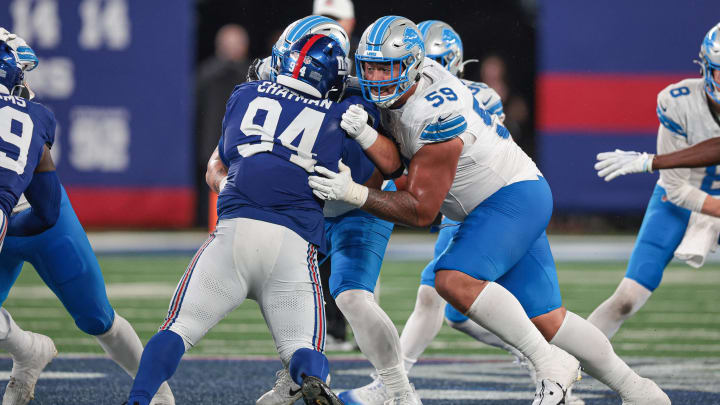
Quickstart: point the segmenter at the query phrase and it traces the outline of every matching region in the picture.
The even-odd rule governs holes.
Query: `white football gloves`
[[[633,151],[624,151],[617,149],[613,152],[605,152],[597,154],[597,162],[594,167],[598,172],[598,177],[603,177],[605,181],[610,181],[617,177],[628,174],[637,173],[648,172],[652,173],[652,162],[655,155],[646,153],[646,152],[641,153]]]
[[[368,115],[361,105],[357,104],[350,106],[342,116],[341,128],[345,130],[349,136],[359,143],[361,147],[365,150],[367,149],[376,141],[378,134],[371,126],[367,124],[368,119]]]
[[[20,66],[24,71],[30,71],[37,67],[39,61],[33,50],[27,44],[24,40],[15,34],[11,33],[4,28],[0,27],[0,40],[8,44],[18,54]]]
[[[353,181],[350,168],[341,161],[338,163],[339,170],[338,174],[321,166],[316,166],[314,170],[325,177],[317,176],[309,176],[308,181],[309,186],[313,189],[313,193],[321,199],[331,201],[333,200],[342,201],[357,207],[361,207],[366,202],[369,192],[368,188]]]

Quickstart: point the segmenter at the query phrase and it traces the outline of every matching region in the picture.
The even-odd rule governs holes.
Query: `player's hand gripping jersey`
[[[242,217],[256,219],[281,225],[293,230],[304,239],[324,249],[324,224],[321,201],[315,198],[306,180],[317,164],[338,171],[338,162],[347,143],[353,142],[339,126],[342,114],[348,106],[360,102],[355,96],[338,104],[327,99],[307,98],[282,85],[266,81],[246,83],[235,88],[228,102],[218,149],[223,162],[228,168],[228,184],[221,192],[218,199],[218,215],[220,219]],[[357,174],[366,177],[370,174]]]
[[[679,150],[711,138],[720,136],[720,121],[709,107],[704,88],[705,83],[702,78],[684,80],[666,87],[658,95],[657,114],[661,124],[658,134],[657,145],[657,153],[665,154]],[[661,170],[658,184],[666,190],[668,199],[676,205],[696,211],[700,211],[706,195],[720,195],[720,166],[710,166],[704,168]]]
[[[388,130],[399,144],[402,157],[408,161],[425,144],[446,141],[459,136],[464,143],[455,178],[440,211],[452,220],[460,221],[480,203],[502,187],[519,181],[536,179],[540,173],[533,161],[517,146],[497,116],[488,112],[462,82],[434,61],[425,59],[422,76],[415,92],[402,107],[395,109],[381,109],[382,126]]]
[[[56,122],[52,113],[42,105],[22,98],[5,94],[0,94],[0,208],[8,218],[20,197],[31,181],[36,167],[42,156],[45,145],[52,146],[54,139]]]

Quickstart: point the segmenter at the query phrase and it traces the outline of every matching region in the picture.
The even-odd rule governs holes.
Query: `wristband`
[[[363,150],[366,150],[374,144],[377,139],[378,135],[377,131],[370,126],[366,124],[365,125],[362,131],[358,136],[354,138],[356,142],[358,142]]]
[[[343,200],[348,203],[359,208],[364,205],[368,197],[369,189],[365,186],[352,182],[350,185],[346,195]]]

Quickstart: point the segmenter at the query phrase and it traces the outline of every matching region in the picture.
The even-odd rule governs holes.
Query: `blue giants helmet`
[[[384,108],[390,107],[396,100],[416,83],[422,72],[422,66],[425,54],[425,47],[422,37],[415,24],[407,18],[396,16],[386,16],[378,19],[366,29],[361,38],[356,54],[356,71],[362,90],[364,98]],[[386,80],[373,80],[368,78],[365,71],[365,64],[380,63],[387,66],[391,73],[391,77]]]
[[[18,62],[19,59],[17,53],[9,46],[4,42],[0,41],[0,84],[4,89],[0,88],[0,90],[5,90],[9,93],[12,93],[15,87],[22,85],[24,74]]]
[[[339,43],[331,37],[320,34],[308,34],[295,42],[285,53],[282,57],[282,62],[277,78],[277,83],[284,85],[314,97],[327,98],[330,91],[343,91],[348,72],[348,65],[346,55]]]
[[[434,59],[454,75],[458,75],[462,70],[463,63],[463,46],[460,37],[454,29],[448,24],[444,22],[436,20],[430,20],[419,23],[418,28],[423,38],[426,51],[426,57]]]
[[[270,76],[274,81],[282,65],[282,57],[293,44],[302,37],[308,34],[321,34],[329,36],[337,41],[341,46],[346,55],[349,56],[350,47],[349,42],[349,37],[343,28],[335,21],[327,17],[316,15],[310,15],[291,23],[283,32],[272,48]]]
[[[705,90],[709,97],[713,99],[715,102],[720,103],[720,83],[713,78],[713,70],[720,70],[720,23],[708,31],[702,42],[700,52],[700,63],[705,82]]]

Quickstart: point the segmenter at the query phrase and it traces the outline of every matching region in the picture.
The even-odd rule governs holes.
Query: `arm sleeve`
[[[700,212],[706,197],[708,194],[698,188],[691,185],[689,181],[692,169],[686,168],[660,170],[660,184],[665,188],[667,195],[669,201],[676,205],[693,211]],[[688,147],[686,138],[674,131],[668,128],[664,124],[659,127],[658,135],[657,148],[658,154],[665,154]]]
[[[8,227],[8,235],[13,236],[28,236],[40,233],[53,226],[57,221],[60,212],[61,192],[61,188],[59,180],[55,171],[35,173],[32,180],[25,191],[25,196],[32,207],[15,215],[11,216]]]

